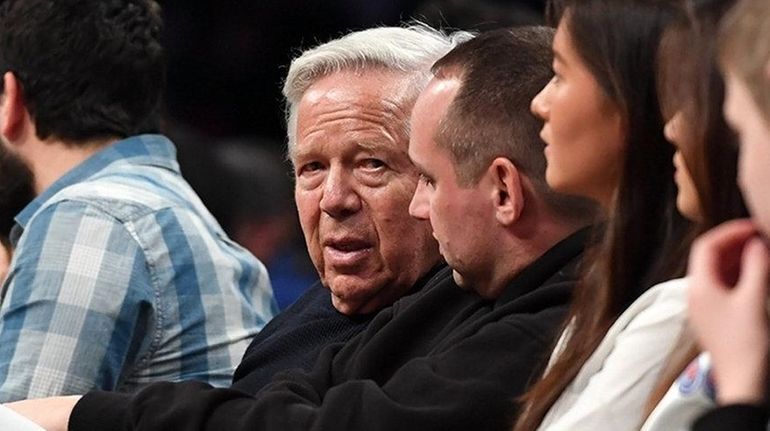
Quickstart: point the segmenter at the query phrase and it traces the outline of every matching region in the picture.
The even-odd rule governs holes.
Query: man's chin
[[[327,280],[327,285],[331,291],[332,303],[335,308],[341,313],[347,315],[361,314],[372,298],[379,290],[373,276],[362,276],[358,274],[335,274]]]
[[[366,301],[358,298],[354,299],[347,297],[341,297],[336,295],[332,292],[331,296],[332,300],[332,304],[337,311],[344,315],[351,315],[362,314]]]

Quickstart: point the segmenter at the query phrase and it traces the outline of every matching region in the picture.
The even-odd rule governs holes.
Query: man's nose
[[[423,181],[419,181],[409,206],[409,212],[412,217],[422,220],[427,220],[429,217],[429,206],[428,197],[426,191],[426,186]]]
[[[542,120],[548,120],[550,112],[548,108],[547,98],[551,83],[549,83],[531,100],[530,105],[530,111],[536,116]]]
[[[354,185],[355,180],[350,172],[340,168],[331,167],[328,172],[323,189],[323,195],[320,202],[320,209],[334,218],[343,218],[357,212],[361,209],[361,200],[356,191]]]

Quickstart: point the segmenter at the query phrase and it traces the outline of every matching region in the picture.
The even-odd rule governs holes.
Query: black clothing
[[[484,300],[473,292],[462,290],[453,283],[450,269],[441,270],[420,293],[403,298],[377,315],[363,332],[347,343],[324,348],[311,373],[283,372],[254,397],[229,389],[216,389],[198,382],[152,384],[134,395],[94,392],[86,394],[76,406],[70,420],[70,431],[127,430],[423,430],[509,430],[516,412],[514,401],[541,370],[564,319],[575,278],[575,270],[586,236],[585,230],[564,240],[519,273],[495,301]]]
[[[723,431],[730,430],[753,431],[764,431],[768,429],[768,413],[766,408],[758,406],[743,404],[736,404],[716,408],[706,413],[694,422],[692,431]]]
[[[365,329],[375,314],[347,316],[340,313],[332,306],[330,291],[319,282],[313,286],[293,304],[270,321],[251,342],[243,357],[242,361],[236,370],[231,388],[253,395],[269,382],[276,372],[297,368],[307,371],[311,369],[321,351],[325,346],[336,343],[344,343]],[[442,262],[417,281],[408,294],[419,291],[440,269],[446,267]]]

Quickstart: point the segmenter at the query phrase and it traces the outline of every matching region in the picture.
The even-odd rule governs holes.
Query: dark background
[[[316,278],[306,254],[293,203],[290,167],[284,160],[285,130],[281,86],[290,61],[303,50],[355,30],[418,19],[435,27],[480,31],[505,26],[541,23],[543,2],[539,0],[272,0],[229,0],[207,1],[170,0],[161,2],[165,23],[164,42],[167,50],[168,84],[165,102],[165,131],[177,144],[183,173],[231,237],[248,248],[268,266],[279,303],[284,307]]]

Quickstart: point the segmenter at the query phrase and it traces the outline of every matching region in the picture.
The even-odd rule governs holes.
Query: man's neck
[[[480,296],[491,299],[499,297],[511,281],[523,270],[534,262],[561,241],[585,226],[583,222],[566,222],[549,215],[542,214],[536,217],[531,217],[516,224],[516,228],[508,231],[507,238],[502,238],[495,246],[498,258],[487,282],[487,288]]]
[[[34,175],[35,181],[34,185],[36,195],[39,195],[65,174],[102,149],[118,140],[117,138],[108,138],[106,139],[97,139],[71,144],[58,140],[37,141],[26,148],[22,156],[28,163]]]

